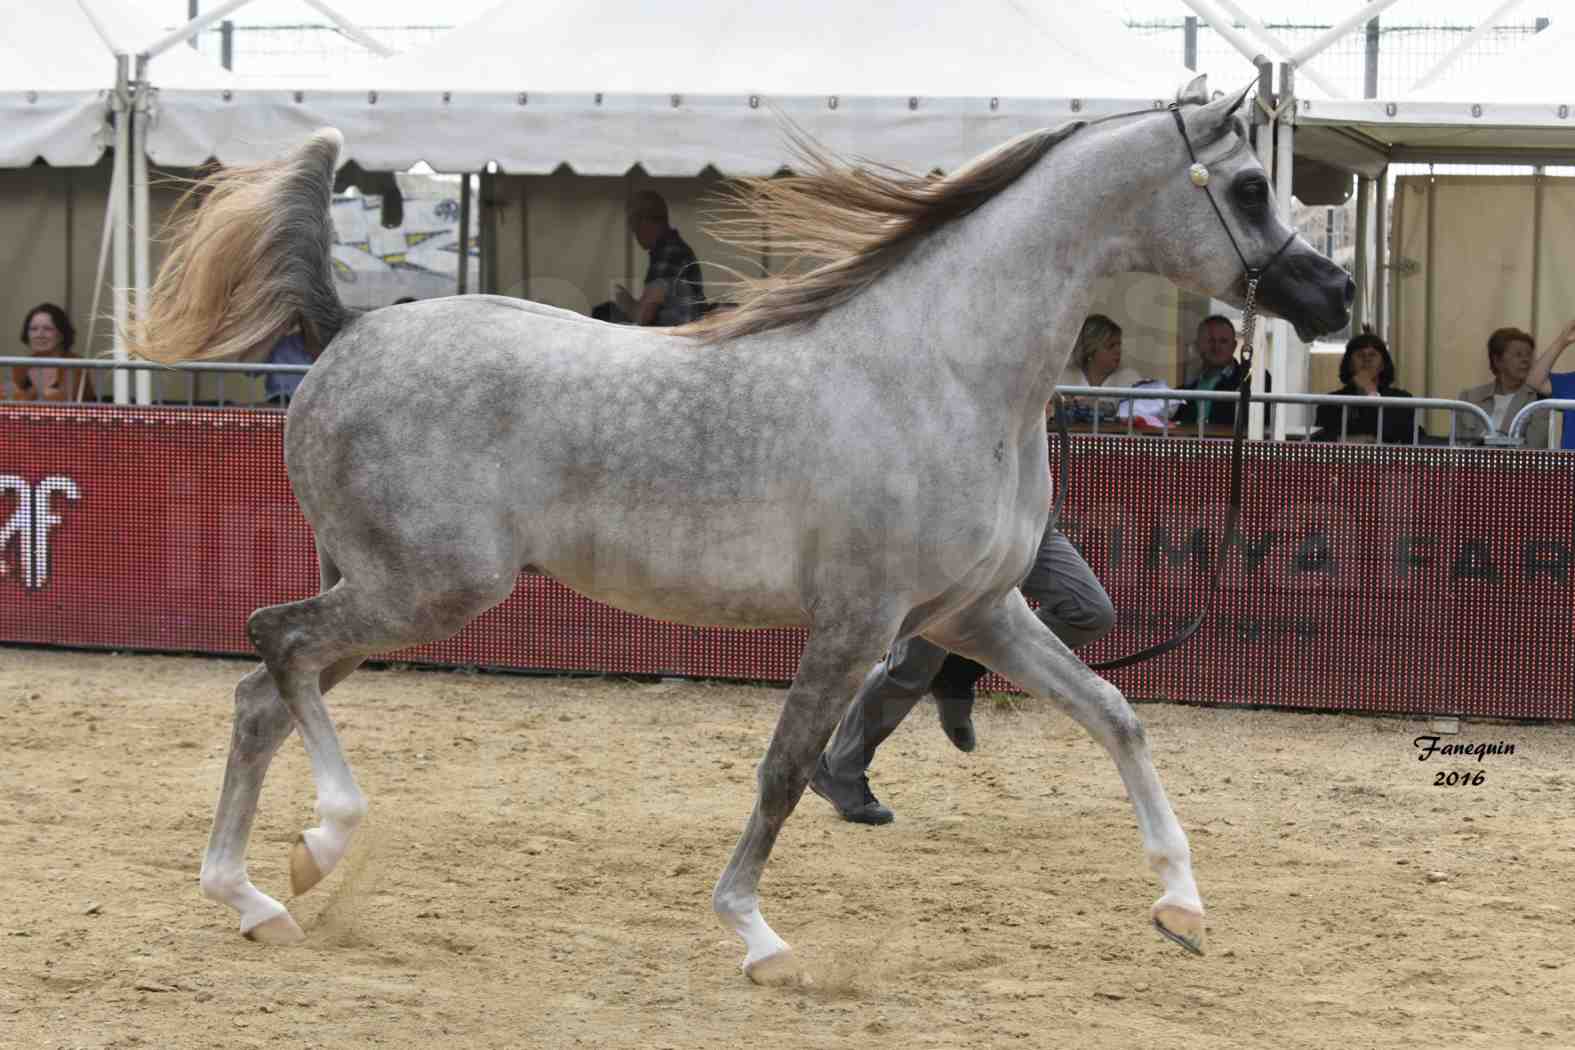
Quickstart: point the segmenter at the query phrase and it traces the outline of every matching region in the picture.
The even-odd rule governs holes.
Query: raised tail
[[[278,339],[299,325],[309,344],[325,347],[347,320],[335,286],[330,259],[333,231],[330,210],[336,162],[344,139],[337,129],[323,128],[285,157],[254,166],[226,168],[200,181],[185,195],[167,231],[169,246],[144,315],[128,332],[130,354],[166,364],[201,358],[262,360]]]

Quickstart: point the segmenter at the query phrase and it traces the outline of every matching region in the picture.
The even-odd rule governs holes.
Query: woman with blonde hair
[[[1145,382],[1144,377],[1134,369],[1122,366],[1122,327],[1105,314],[1093,313],[1086,318],[1081,328],[1068,363],[1058,386],[1133,387]],[[1114,421],[1118,416],[1121,398],[1065,397],[1063,401],[1073,422],[1093,420],[1096,407],[1100,421]]]

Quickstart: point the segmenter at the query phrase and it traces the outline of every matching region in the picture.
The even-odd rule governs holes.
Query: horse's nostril
[[[1356,290],[1354,280],[1347,276],[1344,289],[1344,305],[1348,308],[1353,304]]]

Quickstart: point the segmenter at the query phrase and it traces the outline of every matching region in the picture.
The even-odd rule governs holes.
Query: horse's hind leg
[[[860,630],[841,626],[812,632],[765,756],[757,771],[757,803],[714,892],[712,905],[724,924],[742,937],[747,947],[742,969],[754,982],[768,983],[793,977],[788,946],[761,917],[757,890],[764,866],[781,829],[801,797],[820,754],[867,669],[890,643],[896,624],[881,624]]]
[[[518,564],[498,558],[445,558],[429,553],[422,574],[364,571],[360,580],[351,575],[312,599],[257,610],[248,621],[248,632],[303,737],[316,787],[319,826],[305,831],[291,850],[291,882],[295,894],[304,893],[332,871],[347,852],[351,838],[366,811],[366,800],[355,781],[322,698],[320,672],[339,663],[453,635],[477,615],[506,598],[512,589]],[[466,550],[482,546],[487,537],[473,537]]]
[[[265,666],[260,665],[238,683],[235,693],[235,716],[231,746],[213,826],[202,867],[200,883],[204,895],[239,911],[242,934],[265,943],[293,943],[305,936],[281,903],[260,892],[250,881],[246,868],[246,851],[264,778],[274,754],[293,729],[293,718],[279,696]],[[323,671],[320,689],[325,692],[352,672],[361,660],[351,657]]]
[[[1147,747],[1144,729],[1120,690],[1087,668],[1029,609],[1020,592],[1013,590],[999,605],[969,621],[949,625],[947,630],[926,634],[932,641],[984,663],[1035,696],[1051,699],[1108,751],[1114,760],[1134,808],[1149,865],[1161,881],[1165,891],[1150,911],[1158,931],[1188,950],[1201,955],[1204,911],[1192,873],[1190,847],[1164,792]]]

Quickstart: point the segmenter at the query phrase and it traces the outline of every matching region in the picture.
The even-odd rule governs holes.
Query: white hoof
[[[305,934],[290,914],[286,911],[282,911],[278,914],[247,929],[243,929],[243,936],[258,943],[276,946],[284,946],[298,944],[306,939]]]

